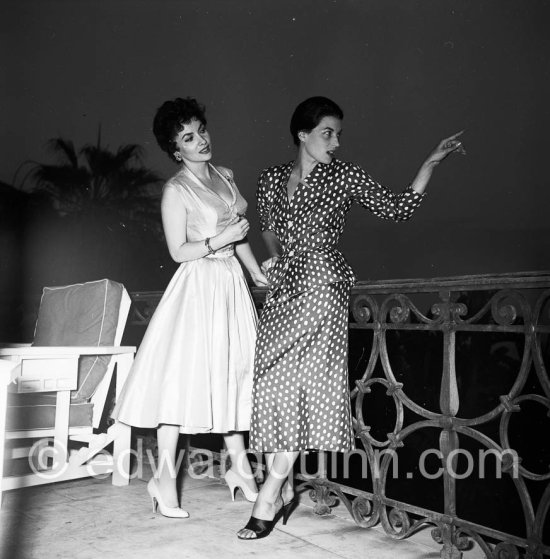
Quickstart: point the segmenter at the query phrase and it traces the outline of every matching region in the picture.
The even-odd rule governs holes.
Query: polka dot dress
[[[379,217],[399,221],[409,219],[423,197],[409,187],[399,195],[374,181],[362,168],[334,159],[330,164],[317,164],[309,176],[299,184],[290,203],[287,197],[286,187],[293,167],[293,162],[265,170],[260,177],[257,196],[262,231],[273,231],[281,243],[283,251],[276,265],[270,272],[271,287],[260,319],[255,357],[252,417],[250,435],[250,449],[262,452],[307,450],[348,451],[354,448],[347,375],[348,327],[348,305],[350,289],[356,279],[352,270],[336,247],[344,226],[346,214],[355,200]]]

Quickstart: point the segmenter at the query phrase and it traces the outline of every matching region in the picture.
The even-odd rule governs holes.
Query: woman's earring
[[[176,161],[181,162],[182,160],[182,155],[177,152],[174,153],[174,159],[175,157]]]

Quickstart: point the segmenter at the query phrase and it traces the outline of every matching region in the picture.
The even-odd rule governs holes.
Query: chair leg
[[[131,440],[131,427],[118,421],[108,429],[114,432],[113,457],[113,463],[112,484],[116,486],[124,486],[129,484],[130,474]]]
[[[57,392],[55,416],[54,436],[53,459],[52,469],[55,471],[60,471],[65,468],[68,460],[68,442],[69,422],[70,400],[70,390],[61,390]]]
[[[3,383],[0,378],[0,509],[2,505],[3,470],[4,468],[5,450],[6,417],[7,405],[7,385]]]
[[[3,476],[5,453],[6,431],[7,396],[7,386],[12,381],[11,377],[15,364],[12,362],[5,360],[0,361],[0,509],[2,505]]]
[[[113,449],[113,468],[112,481],[113,485],[120,486],[128,485],[130,477],[131,435],[131,426],[116,421],[109,429],[115,431],[115,435]],[[125,354],[117,356],[116,381],[115,389],[116,395],[116,400],[118,401],[123,387],[128,377],[134,358],[133,354]]]

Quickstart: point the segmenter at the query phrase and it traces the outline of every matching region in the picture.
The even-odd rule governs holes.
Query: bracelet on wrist
[[[204,242],[205,245],[208,251],[208,254],[213,254],[217,251],[213,249],[210,244],[210,238],[206,238]]]

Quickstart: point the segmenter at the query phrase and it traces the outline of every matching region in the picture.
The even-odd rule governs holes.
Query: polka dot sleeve
[[[257,207],[260,223],[260,228],[262,232],[264,231],[273,230],[273,225],[271,221],[271,208],[273,201],[273,190],[274,184],[269,172],[265,169],[261,174],[258,180],[258,186],[256,195],[257,203]]]
[[[386,219],[397,221],[404,221],[408,220],[424,198],[425,194],[417,194],[410,185],[402,192],[398,194],[386,187],[380,184],[373,179],[360,167],[356,165],[351,165],[348,172],[347,183],[348,194],[352,200],[357,202],[377,216]]]

